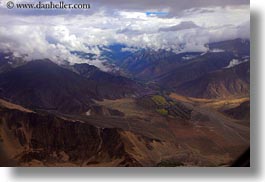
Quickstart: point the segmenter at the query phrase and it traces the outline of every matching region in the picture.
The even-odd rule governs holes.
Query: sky
[[[101,50],[99,47],[106,46],[117,43],[125,44],[128,48],[123,51],[134,51],[140,48],[148,48],[156,50],[161,49],[171,50],[175,52],[203,52],[207,51],[207,43],[238,38],[250,39],[250,18],[249,1],[245,0],[146,0],[137,1],[133,0],[65,0],[64,3],[90,3],[90,9],[78,10],[50,10],[10,9],[6,8],[6,3],[10,0],[0,0],[0,51],[11,52],[18,57],[23,56],[27,60],[48,58],[57,63],[63,63],[65,60],[72,64],[76,63],[87,62],[88,61],[71,54],[72,51],[80,51],[97,55],[95,59],[90,61],[90,63],[104,70],[104,60],[100,59]],[[37,2],[32,0],[13,0],[14,4],[18,2],[23,3]],[[52,0],[55,3],[61,1]]]

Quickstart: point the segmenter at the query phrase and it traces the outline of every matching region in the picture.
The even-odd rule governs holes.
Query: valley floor
[[[0,161],[2,166],[7,165],[36,166],[230,166],[249,146],[249,118],[237,119],[233,117],[242,103],[250,102],[248,97],[230,100],[202,99],[186,97],[173,93],[168,96],[149,96],[141,98],[129,98],[110,100],[96,101],[95,106],[89,110],[89,115],[85,113],[78,115],[54,114],[44,111],[33,111],[0,99],[1,131]],[[10,157],[10,162],[3,160],[6,154]],[[15,146],[9,148],[10,144]],[[244,112],[249,112],[249,109]]]

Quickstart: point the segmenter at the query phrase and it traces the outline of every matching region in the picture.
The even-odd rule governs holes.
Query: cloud
[[[239,38],[249,38],[249,28],[250,24],[249,9],[249,5],[242,5],[245,1],[213,1],[207,1],[210,5],[203,1],[187,1],[191,4],[181,1],[163,1],[157,0],[152,3],[145,0],[140,2],[128,1],[128,4],[120,1],[110,1],[99,0],[97,1],[91,1],[91,11],[84,15],[83,11],[69,11],[51,13],[48,11],[38,11],[25,13],[23,10],[9,11],[2,6],[0,10],[1,17],[0,22],[0,50],[13,52],[17,55],[24,56],[27,60],[43,58],[48,58],[55,62],[62,64],[67,61],[71,64],[83,62],[88,62],[95,65],[104,70],[107,70],[105,60],[101,58],[101,53],[102,47],[117,43],[126,45],[128,47],[127,51],[140,48],[150,48],[155,50],[162,49],[171,50],[177,52],[204,52],[209,49],[204,44],[217,41]],[[70,53],[74,51],[96,54],[94,59],[86,59]],[[169,16],[146,16],[147,9],[150,12],[168,12]],[[178,15],[174,14],[179,7],[181,10]],[[172,6],[177,4],[180,6]]]
[[[166,2],[163,0],[153,0],[151,4],[149,0],[143,0],[139,1],[131,0],[89,0],[91,1],[83,0],[64,0],[65,3],[90,3],[92,7],[88,10],[66,10],[68,11],[62,10],[46,10],[42,11],[30,9],[24,9],[22,10],[14,9],[10,12],[6,7],[6,3],[10,0],[1,0],[0,7],[6,12],[12,14],[29,15],[33,15],[37,16],[42,15],[55,15],[70,14],[68,13],[75,14],[89,14],[89,15],[93,14],[101,9],[106,9],[110,12],[119,11],[125,11],[140,12],[147,11],[152,12],[155,10],[162,11],[166,9],[170,11],[169,16],[173,15],[177,15],[181,14],[183,10],[190,9],[198,9],[206,7],[214,7],[219,6],[221,7],[239,5],[249,5],[249,0],[221,0],[223,1],[217,0],[190,0],[186,1],[180,0],[167,0]],[[35,0],[13,0],[14,3],[20,2],[21,3],[25,3],[36,2]],[[60,0],[53,0],[53,2],[60,2]],[[46,0],[44,2],[50,2]]]
[[[142,33],[141,31],[128,28],[124,28],[126,29],[117,30],[116,33],[119,34],[125,34],[138,35]]]
[[[138,51],[139,49],[131,47],[125,47],[120,50],[123,52],[132,52],[133,53]]]
[[[89,60],[83,59],[71,54],[71,50],[77,50],[87,52],[97,52],[90,49],[85,47],[74,35],[70,35],[68,31],[65,27],[51,27],[35,26],[35,27],[21,25],[17,26],[0,27],[0,49],[6,51],[11,52],[17,57],[23,57],[27,61],[38,59],[43,59],[47,58],[59,64],[64,64],[68,61],[70,64],[79,63],[83,63],[88,62],[93,65],[95,65],[103,70],[107,70],[106,66],[103,65],[104,61],[94,60]],[[47,37],[52,37],[55,41],[52,43],[48,42]],[[56,40],[61,37],[60,41]]]
[[[189,29],[195,28],[199,28],[199,26],[197,26],[194,22],[190,21],[186,21],[182,22],[177,25],[172,26],[164,28],[160,28],[159,31],[166,31],[164,32],[171,31],[177,31]]]
[[[213,49],[209,51],[215,53],[225,52],[225,50],[219,49]]]
[[[231,68],[245,62],[249,61],[249,59],[245,59],[241,61],[240,61],[237,59],[233,59],[229,62],[228,66],[224,67],[227,68]]]

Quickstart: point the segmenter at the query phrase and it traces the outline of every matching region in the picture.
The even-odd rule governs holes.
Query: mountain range
[[[59,65],[48,59],[43,59],[27,61],[22,58],[14,57],[12,53],[0,53],[0,137],[2,141],[0,147],[7,149],[3,152],[10,160],[10,165],[30,166],[222,166],[231,165],[236,158],[249,146],[249,131],[250,61],[249,40],[237,39],[207,44],[208,52],[186,52],[178,53],[171,50],[154,50],[145,48],[140,49],[127,47],[121,44],[115,44],[101,49],[101,55],[100,59],[104,59],[106,65],[114,69],[107,72],[87,63]],[[95,55],[81,52],[73,51],[73,53],[90,60],[94,59]]]

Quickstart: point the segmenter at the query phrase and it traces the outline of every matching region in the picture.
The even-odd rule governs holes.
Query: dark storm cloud
[[[167,9],[170,11],[169,17],[170,16],[180,15],[183,10],[194,8],[193,9],[205,7],[218,6],[244,5],[249,4],[249,0],[185,0],[151,0],[153,1],[147,0],[143,0],[139,1],[133,0],[64,0],[65,3],[89,3],[91,6],[91,8],[86,10],[44,10],[20,9],[12,9],[12,11],[6,8],[4,3],[2,4],[1,11],[3,13],[9,14],[30,15],[36,16],[41,15],[49,15],[74,14],[85,14],[89,15],[103,9],[111,13],[115,13],[116,10],[137,11],[146,11],[154,9],[158,10]],[[26,0],[21,0],[16,2],[24,3],[22,2],[29,3],[36,2],[38,1]],[[62,0],[50,0],[53,2],[59,2]],[[206,9],[201,11],[207,11]]]
[[[146,9],[154,9],[171,8],[179,11],[192,8],[204,7],[215,6],[221,6],[238,5],[249,4],[249,0],[185,0],[155,0],[151,0],[153,1],[147,0],[136,1],[134,0],[111,0],[113,1],[107,0],[93,0],[89,1],[94,8],[98,7],[96,6],[114,7],[112,8],[132,10],[139,9],[139,10]]]
[[[243,5],[249,5],[249,0],[137,0],[91,0],[89,1],[91,4],[91,8],[93,11],[96,10],[103,8],[107,11],[111,12],[111,13],[115,11],[116,10],[133,11],[137,11],[142,12],[153,10],[163,11],[166,9],[169,11],[167,17],[182,16],[183,11],[189,9],[198,10],[202,12],[200,13],[205,13],[210,10],[201,10],[200,8],[212,7],[217,6],[226,7],[224,6]],[[79,0],[79,2],[84,2],[84,0]],[[85,2],[89,2],[87,1],[85,0]]]
[[[183,15],[183,11],[189,9],[197,10],[202,11],[199,13],[205,13],[210,10],[201,10],[200,8],[214,7],[217,6],[221,7],[239,5],[249,5],[249,0],[151,0],[153,1],[147,0],[143,0],[139,1],[133,0],[114,0],[110,1],[106,0],[92,0],[91,2],[92,8],[98,9],[97,8],[103,7],[109,11],[113,12],[113,10],[139,11],[142,12],[153,10],[163,11],[166,9],[169,11],[167,16],[164,17],[170,17],[181,16]]]

